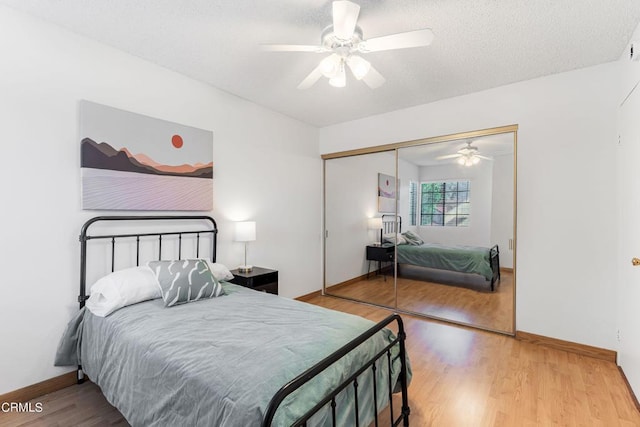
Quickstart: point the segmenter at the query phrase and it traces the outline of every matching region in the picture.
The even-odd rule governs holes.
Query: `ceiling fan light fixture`
[[[462,155],[457,159],[457,163],[463,166],[469,167],[478,164],[480,160],[478,157],[472,154],[464,154],[466,155]]]
[[[354,76],[357,80],[361,80],[363,78],[367,75],[371,68],[371,64],[363,58],[356,55],[352,55],[347,59],[347,63],[352,72]]]
[[[321,60],[320,66],[320,70],[323,76],[330,79],[336,77],[340,73],[341,63],[341,59],[337,54],[333,54]]]
[[[338,73],[334,76],[335,77],[330,78],[329,83],[332,87],[342,88],[346,86],[346,75],[344,67],[344,65],[341,60]]]
[[[367,61],[359,55],[365,53],[427,46],[432,42],[433,36],[432,30],[428,28],[364,39],[362,29],[357,25],[361,6],[348,0],[333,0],[332,5],[332,22],[321,32],[320,45],[273,44],[262,45],[264,50],[279,52],[302,52],[331,53],[329,57],[324,58],[298,86],[298,89],[307,89],[312,86],[323,76],[329,79],[332,86],[343,88],[346,84],[345,67],[348,65],[354,77],[358,80],[364,82],[370,89],[376,89],[385,83],[385,78]]]

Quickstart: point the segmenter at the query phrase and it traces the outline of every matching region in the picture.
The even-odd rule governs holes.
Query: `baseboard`
[[[586,345],[543,336],[521,331],[516,331],[515,338],[519,340],[545,346],[565,351],[616,363],[617,355],[616,351]]]
[[[637,410],[640,412],[640,403],[631,386],[622,368],[618,364],[618,368],[623,379],[629,391],[631,397],[635,405]]]
[[[294,298],[296,300],[305,302],[310,300],[318,296],[320,296],[322,295],[322,291],[320,290],[312,292],[308,294],[307,294]]]
[[[513,273],[513,268],[504,267],[500,267],[501,272],[509,273]]]
[[[39,397],[68,387],[77,383],[77,371],[73,371],[20,389],[1,395],[0,396],[0,402],[19,402],[23,403]]]

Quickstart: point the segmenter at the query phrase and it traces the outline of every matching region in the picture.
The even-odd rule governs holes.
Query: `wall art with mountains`
[[[86,101],[80,101],[80,112],[82,193],[82,208],[90,210],[116,210],[211,211],[213,206],[213,132],[141,115]]]

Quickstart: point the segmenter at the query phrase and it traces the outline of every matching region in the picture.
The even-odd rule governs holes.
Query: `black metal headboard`
[[[196,236],[196,257],[200,258],[200,235],[211,234],[211,261],[216,262],[217,231],[217,224],[211,216],[178,216],[169,215],[167,216],[100,216],[92,218],[83,224],[79,238],[81,245],[80,280],[80,289],[78,299],[81,308],[85,305],[85,301],[89,298],[86,294],[87,268],[87,244],[88,240],[111,239],[111,272],[115,270],[115,259],[116,239],[124,239],[135,240],[136,267],[140,262],[140,237],[158,237],[158,259],[162,260],[162,242],[163,236],[177,236],[178,253],[177,260],[182,258],[182,237],[186,235]],[[112,234],[104,232],[99,232],[90,235],[89,230],[92,225],[99,222],[107,222],[130,223],[134,222],[152,224],[160,224],[156,221],[168,222],[173,221],[182,221],[194,226],[204,223],[208,223],[204,229],[178,229],[179,226],[166,228],[162,231],[148,230],[141,232]]]

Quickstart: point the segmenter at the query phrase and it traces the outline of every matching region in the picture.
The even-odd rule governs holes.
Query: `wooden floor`
[[[412,426],[443,426],[447,427],[468,426],[640,426],[640,415],[615,364],[609,362],[519,341],[509,337],[407,316],[403,316],[408,334],[408,350],[413,369],[413,378],[409,388]],[[76,426],[127,425],[118,412],[107,403],[96,386],[92,384],[71,387],[35,400],[44,404],[43,414],[0,415],[0,426]],[[311,303],[380,321],[389,314],[388,310],[329,297],[316,296],[310,299]]]
[[[419,313],[514,334],[513,320],[514,316],[514,295],[513,272],[506,270],[502,271],[500,280],[492,293],[483,278],[478,279],[469,275],[436,272],[427,277],[419,270],[404,265],[397,280],[397,308],[406,311]],[[372,275],[369,279],[365,279],[343,285],[338,285],[327,288],[327,292],[334,295],[347,297],[389,307],[395,307],[395,292],[393,278],[382,275]]]
[[[80,385],[76,385],[44,396],[33,400],[32,403],[41,402],[44,411],[40,412],[13,414],[0,412],[0,427],[28,426],[65,427],[114,426],[130,426],[117,410],[108,403],[97,386],[89,382]]]

